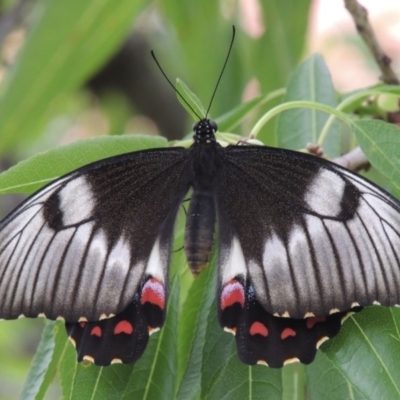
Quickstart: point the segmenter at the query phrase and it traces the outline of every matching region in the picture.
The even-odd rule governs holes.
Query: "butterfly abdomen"
[[[189,206],[186,223],[184,245],[186,256],[189,267],[194,275],[198,275],[203,268],[205,268],[209,260],[212,248],[214,237],[215,219],[216,221],[214,199],[212,193],[207,191],[194,191]]]

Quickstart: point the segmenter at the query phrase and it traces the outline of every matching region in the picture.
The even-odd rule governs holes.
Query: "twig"
[[[391,60],[382,50],[376,38],[373,30],[368,20],[368,13],[366,9],[355,0],[344,0],[345,6],[353,18],[358,32],[366,44],[373,55],[382,73],[381,80],[388,84],[400,84],[399,79],[391,68]]]
[[[369,162],[359,146],[351,151],[336,158],[331,160],[333,162],[350,170],[357,172],[363,170],[368,170],[370,166]],[[321,146],[315,144],[309,143],[306,148],[309,153],[314,155],[320,157],[326,158],[323,150]]]
[[[370,166],[369,162],[366,158],[360,147],[358,147],[347,153],[332,160],[332,162],[345,167],[348,169],[353,171],[368,170]]]
[[[368,20],[368,11],[356,0],[344,0],[345,6],[353,18],[356,28],[358,32],[373,55],[382,73],[381,80],[388,84],[400,84],[400,81],[394,72],[391,67],[391,60],[382,50],[377,40],[374,32]],[[332,161],[349,169],[354,171],[358,171],[369,168],[370,164],[359,146],[352,151],[337,158]]]

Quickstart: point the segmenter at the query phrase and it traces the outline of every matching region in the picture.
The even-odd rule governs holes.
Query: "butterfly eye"
[[[214,133],[218,130],[218,126],[215,121],[211,120],[210,119],[209,124],[210,128],[212,129]]]
[[[192,129],[195,133],[197,131],[199,127],[200,121],[198,121],[194,123]]]

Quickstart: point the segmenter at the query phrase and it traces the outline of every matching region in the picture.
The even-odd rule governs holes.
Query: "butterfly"
[[[191,190],[186,219],[184,249],[189,267],[196,276],[207,265],[215,239],[219,251],[217,301],[219,320],[224,329],[234,334],[240,359],[247,364],[261,363],[278,368],[291,361],[312,362],[320,343],[338,333],[342,321],[349,313],[373,304],[392,306],[400,302],[400,203],[386,192],[353,172],[318,157],[293,151],[256,145],[234,145],[223,147],[215,140],[216,123],[205,118],[194,125],[194,144],[189,148],[161,148],[128,153],[92,163],[68,174],[35,193],[0,222],[0,317],[6,319],[42,316],[65,320],[68,334],[77,347],[78,361],[89,360],[99,365],[134,362],[142,355],[151,333],[162,327],[168,298],[168,271],[175,220],[182,203]]]
[[[76,346],[78,361],[87,360],[103,366],[115,363],[133,363],[142,356],[151,334],[164,326],[168,296],[168,274],[176,217],[183,202],[190,196],[185,228],[184,249],[188,266],[196,276],[208,265],[213,246],[218,248],[217,310],[220,325],[235,336],[239,358],[246,364],[263,364],[276,368],[297,361],[307,364],[313,361],[318,347],[327,339],[337,335],[346,316],[374,304],[392,306],[400,303],[400,203],[388,193],[363,177],[321,158],[289,150],[249,144],[222,146],[216,140],[217,124],[205,116],[194,125],[193,143],[189,148],[179,147],[151,149],[119,155],[92,163],[65,175],[36,192],[0,222],[0,318],[39,317],[64,320],[70,340]]]

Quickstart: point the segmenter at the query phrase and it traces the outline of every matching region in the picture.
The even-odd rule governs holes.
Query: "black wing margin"
[[[11,319],[21,316],[34,317],[42,314],[51,319],[61,317],[70,322],[81,320],[94,321],[120,313],[132,302],[139,284],[143,284],[149,279],[154,279],[165,287],[175,217],[182,199],[188,189],[187,185],[181,178],[187,150],[181,148],[149,150],[131,153],[96,162],[75,171],[57,180],[34,194],[0,223],[0,318]]]
[[[218,180],[217,208],[220,225],[220,293],[229,282],[242,281],[253,286],[258,300],[268,313],[294,318],[325,316],[337,312],[374,304],[392,306],[400,303],[400,203],[383,190],[356,174],[320,158],[292,151],[258,146],[232,146],[223,150],[224,161]]]

